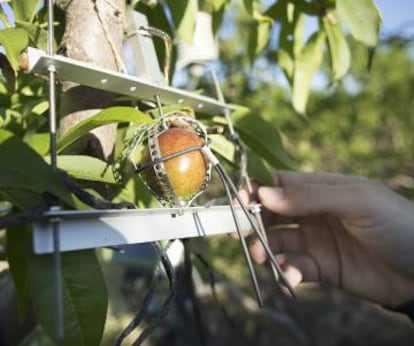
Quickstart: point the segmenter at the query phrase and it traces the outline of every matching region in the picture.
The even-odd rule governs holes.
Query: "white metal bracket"
[[[34,250],[36,254],[52,253],[53,249],[52,222],[59,222],[61,246],[61,251],[68,251],[104,247],[111,247],[126,244],[140,243],[170,239],[178,239],[229,233],[235,231],[235,225],[230,206],[213,206],[209,207],[171,208],[126,210],[58,211],[52,210],[46,213],[43,221],[34,223],[33,228]],[[245,231],[252,229],[249,220],[240,207],[235,207],[236,215],[239,221],[241,230]]]
[[[154,101],[156,95],[159,95],[164,104],[179,104],[190,107],[197,111],[207,114],[214,115],[220,115],[224,114],[225,109],[234,110],[232,106],[219,101],[213,98],[197,94],[187,91],[163,85],[157,85],[149,81],[142,78],[130,76],[126,74],[105,69],[94,65],[58,55],[49,55],[41,50],[29,47],[28,50],[28,57],[29,71],[35,73],[46,76],[49,67],[54,66],[59,79],[69,81],[83,85],[128,96],[135,99]]]

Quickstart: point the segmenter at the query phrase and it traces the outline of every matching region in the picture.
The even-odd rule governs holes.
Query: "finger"
[[[301,282],[313,282],[320,281],[320,273],[319,268],[315,260],[311,256],[307,255],[299,255],[297,256],[289,256],[284,259],[281,264],[283,270],[289,282],[294,286]]]
[[[281,229],[268,234],[268,238],[269,246],[273,253],[302,253],[306,251],[305,246],[300,230],[285,229]],[[267,254],[262,244],[258,239],[251,245],[251,252],[253,259],[259,263],[264,263],[267,258]]]
[[[249,194],[247,190],[243,189],[238,191],[238,194],[242,202],[243,203],[247,205],[248,204],[249,204],[251,200]],[[235,204],[237,205],[239,204],[237,200],[235,200]]]
[[[289,216],[301,216],[321,214],[325,213],[332,214],[340,217],[359,210],[366,201],[360,196],[361,188],[357,184],[346,186],[327,185],[305,184],[303,185],[293,185],[282,188],[261,187],[259,190],[259,198],[264,207],[276,213]]]
[[[281,171],[276,171],[272,173],[272,176],[275,186],[286,186],[304,184],[340,185],[344,185],[367,181],[366,180],[368,179],[363,177],[338,173],[320,172],[315,172],[311,173],[305,172]]]

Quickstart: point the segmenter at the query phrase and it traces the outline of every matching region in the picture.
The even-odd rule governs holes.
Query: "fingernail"
[[[268,202],[270,204],[280,201],[284,196],[284,192],[282,188],[276,187],[261,187],[259,190],[259,194],[260,200]]]

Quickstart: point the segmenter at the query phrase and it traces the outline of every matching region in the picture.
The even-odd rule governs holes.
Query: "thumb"
[[[276,213],[289,216],[302,216],[319,214],[324,213],[334,214],[338,216],[344,216],[356,210],[361,201],[357,197],[359,191],[352,186],[323,185],[315,184],[301,184],[282,187],[261,187],[259,190],[259,199],[264,207]]]

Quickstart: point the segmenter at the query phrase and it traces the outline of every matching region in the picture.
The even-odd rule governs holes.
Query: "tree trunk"
[[[124,33],[125,13],[125,0],[56,0],[56,4],[64,11],[66,19],[66,25],[62,43],[61,50],[68,57],[117,71],[123,71],[123,63],[120,55]],[[100,110],[114,104],[114,94],[82,86],[69,82],[64,82],[60,102],[60,121],[59,130],[62,134],[81,121],[95,114]],[[111,157],[116,137],[116,124],[101,127],[93,131],[69,149],[69,153],[81,153],[107,160]]]

